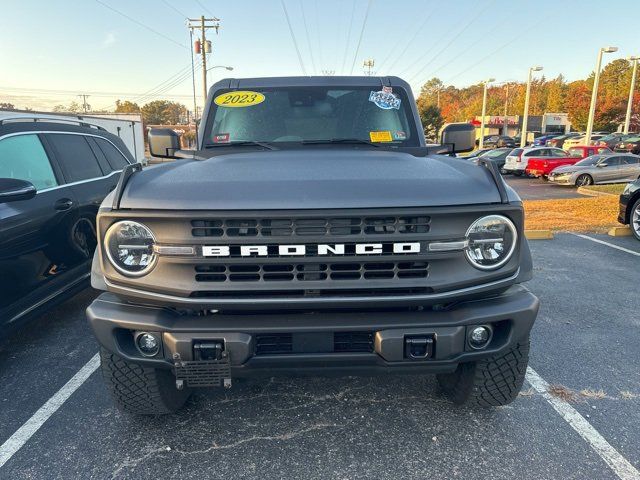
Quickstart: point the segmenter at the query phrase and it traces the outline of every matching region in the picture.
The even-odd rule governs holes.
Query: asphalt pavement
[[[631,238],[559,234],[554,240],[531,242],[536,277],[527,285],[543,302],[532,336],[529,380],[540,379],[552,385],[555,396],[543,395],[526,381],[521,396],[509,406],[487,410],[454,407],[440,395],[433,377],[411,376],[364,378],[282,378],[236,381],[230,391],[206,390],[196,394],[184,410],[172,416],[141,418],[119,412],[113,406],[96,367],[97,345],[84,318],[84,309],[96,293],[87,290],[38,319],[0,345],[0,478],[22,479],[59,478],[285,478],[325,479],[412,478],[505,478],[576,479],[640,478],[640,318],[637,307],[637,289],[640,266],[640,243]]]
[[[533,178],[525,176],[504,175],[505,180],[519,195],[524,200],[537,200],[556,199],[579,198],[585,198],[584,195],[579,194],[574,186],[563,186],[554,184],[539,178]]]

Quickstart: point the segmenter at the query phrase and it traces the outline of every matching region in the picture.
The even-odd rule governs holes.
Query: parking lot
[[[205,391],[194,396],[186,408],[174,416],[138,419],[115,410],[97,370],[97,345],[84,318],[84,309],[95,294],[88,289],[0,344],[0,478],[265,478],[514,478],[640,478],[640,334],[636,292],[640,257],[640,244],[633,239],[561,234],[551,241],[532,242],[536,277],[528,285],[542,299],[541,311],[533,331],[529,374],[520,398],[510,406],[481,411],[455,407],[441,397],[432,377],[324,378],[275,378],[268,381],[236,381],[231,391]],[[542,394],[546,382],[556,395]]]
[[[533,178],[525,176],[520,177],[512,175],[505,175],[504,179],[519,195],[522,199],[527,200],[567,199],[574,198],[584,198],[584,195],[578,194],[576,188],[564,186],[556,185],[538,178]]]

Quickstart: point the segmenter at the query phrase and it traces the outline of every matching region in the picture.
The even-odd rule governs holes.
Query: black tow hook
[[[433,354],[434,340],[432,336],[413,336],[411,337],[405,337],[405,349],[404,347],[405,358],[416,360],[422,360],[431,358]]]
[[[194,349],[194,360],[218,360],[222,359],[222,355],[224,348],[223,342],[203,342],[201,343],[195,343],[193,347]]]

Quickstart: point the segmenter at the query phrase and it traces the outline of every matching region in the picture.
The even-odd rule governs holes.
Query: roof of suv
[[[398,77],[392,76],[381,77],[369,76],[293,76],[289,77],[267,77],[245,78],[240,79],[234,78],[224,78],[210,87],[215,90],[223,88],[265,87],[294,86],[383,86],[394,85],[409,89],[411,88],[407,82]]]

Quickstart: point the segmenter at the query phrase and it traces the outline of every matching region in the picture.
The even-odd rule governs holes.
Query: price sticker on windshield
[[[393,140],[392,135],[390,131],[371,131],[369,132],[370,136],[370,141],[373,142],[392,142]]]
[[[247,107],[257,105],[265,101],[265,97],[262,93],[251,91],[232,91],[234,92],[229,92],[219,95],[214,98],[214,103],[219,106],[224,107],[238,108],[239,107]]]

